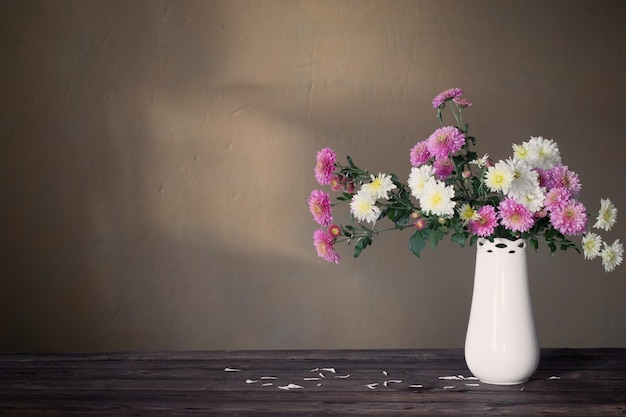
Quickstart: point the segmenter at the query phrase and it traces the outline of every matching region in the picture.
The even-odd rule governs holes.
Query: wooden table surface
[[[528,416],[550,415],[589,416],[626,416],[626,349],[543,349],[539,369],[527,383],[511,386],[494,386],[472,379],[460,349],[440,350],[215,351],[195,352],[71,353],[53,354],[0,354],[0,416],[320,416],[325,415],[348,416]]]

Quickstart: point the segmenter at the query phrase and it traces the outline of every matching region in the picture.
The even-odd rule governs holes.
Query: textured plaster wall
[[[472,288],[474,248],[461,248],[446,241],[417,260],[405,248],[410,232],[383,235],[356,261],[346,246],[339,249],[343,258],[338,266],[316,258],[311,236],[315,227],[305,201],[316,184],[312,170],[316,150],[329,146],[373,172],[393,172],[405,179],[409,171],[408,150],[438,127],[429,100],[442,89],[461,86],[475,104],[465,115],[478,140],[478,150],[499,159],[509,156],[511,143],[541,135],[557,140],[568,165],[579,173],[583,184],[582,200],[594,211],[601,197],[610,196],[626,214],[623,103],[626,90],[625,3],[620,1],[115,1],[23,1],[3,2],[0,17],[0,190],[0,351],[283,348],[462,347]],[[590,262],[570,251],[552,258],[543,250],[530,254],[529,264],[537,324],[542,346],[626,346],[626,268],[605,275],[599,261]],[[606,236],[626,240],[625,220]]]

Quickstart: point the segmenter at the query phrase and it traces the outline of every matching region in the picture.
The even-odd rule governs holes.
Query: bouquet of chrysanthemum
[[[473,149],[477,140],[469,134],[469,126],[463,120],[463,111],[473,104],[462,97],[462,89],[454,88],[437,95],[432,102],[441,126],[426,139],[417,143],[410,151],[411,172],[405,185],[394,173],[373,175],[355,165],[348,155],[346,166],[337,162],[336,152],[326,147],[317,153],[315,176],[320,185],[329,185],[331,190],[338,193],[334,204],[329,194],[321,190],[313,190],[308,201],[310,210],[316,222],[324,227],[314,231],[313,239],[318,255],[325,260],[338,263],[340,257],[334,246],[340,242],[354,243],[354,257],[371,244],[374,236],[389,230],[402,230],[410,226],[414,231],[408,241],[409,248],[417,257],[429,241],[434,248],[449,233],[452,241],[464,246],[468,240],[471,246],[481,237],[488,238],[527,239],[536,251],[541,237],[552,252],[573,248],[587,259],[601,258],[605,271],[611,271],[623,261],[623,245],[616,239],[610,246],[596,233],[590,231],[586,207],[578,199],[581,189],[578,175],[562,163],[558,147],[554,141],[541,137],[531,137],[528,141],[513,145],[513,157],[493,163],[487,154],[479,157]],[[593,227],[607,231],[616,223],[617,210],[609,199],[601,199],[600,208]],[[339,225],[333,223],[333,205],[349,204],[351,224]],[[456,123],[445,126],[442,112],[448,104]],[[385,227],[376,227],[384,217],[390,221]],[[573,242],[570,236],[582,236],[580,244]]]

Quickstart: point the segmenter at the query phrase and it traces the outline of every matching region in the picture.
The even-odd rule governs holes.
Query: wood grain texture
[[[460,349],[440,350],[246,351],[91,353],[21,354],[0,354],[0,416],[326,416],[400,416],[541,416],[545,415],[596,416],[626,415],[626,349],[544,349],[538,370],[528,382],[513,386],[493,386],[471,379]]]

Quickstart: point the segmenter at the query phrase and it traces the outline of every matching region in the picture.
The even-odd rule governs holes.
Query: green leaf
[[[462,247],[466,246],[465,245],[466,238],[466,234],[463,232],[459,232],[461,233],[456,233],[451,236],[451,240],[456,243],[457,243]]]
[[[440,240],[447,234],[440,229],[438,228],[431,231],[429,238],[431,245],[432,248],[436,248]]]
[[[419,257],[421,250],[425,249],[426,243],[426,239],[424,235],[427,235],[427,233],[423,233],[423,231],[428,229],[423,229],[422,231],[418,230],[409,238],[408,245],[409,249],[415,256]]]
[[[364,236],[360,238],[359,238],[356,244],[355,245],[354,254],[354,258],[357,258],[361,253],[367,246],[371,245],[372,241],[371,237],[369,236]]]

